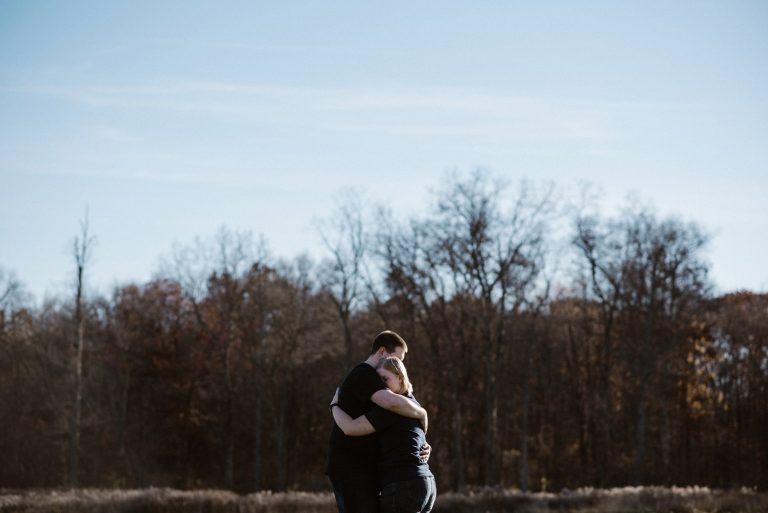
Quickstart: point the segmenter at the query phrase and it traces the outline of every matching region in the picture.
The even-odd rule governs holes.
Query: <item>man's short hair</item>
[[[408,348],[406,343],[402,337],[393,331],[385,330],[377,335],[374,339],[371,350],[371,354],[376,353],[383,346],[389,355],[394,353],[397,347],[402,347],[406,353]]]

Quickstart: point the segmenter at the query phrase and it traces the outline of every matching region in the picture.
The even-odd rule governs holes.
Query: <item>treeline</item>
[[[14,276],[0,272],[0,488],[61,486],[219,488],[242,491],[328,488],[323,472],[330,421],[326,405],[347,368],[364,358],[373,335],[385,328],[401,333],[411,347],[406,362],[418,397],[430,413],[431,464],[444,490],[484,485],[546,490],[587,486],[657,485],[768,486],[768,295],[743,292],[713,298],[708,278],[707,235],[695,224],[657,216],[649,209],[630,205],[617,217],[605,217],[585,207],[566,210],[551,188],[526,185],[505,187],[487,173],[446,179],[423,214],[399,219],[383,207],[370,214],[360,198],[349,194],[319,229],[330,258],[317,264],[304,257],[288,261],[276,259],[247,234],[221,230],[213,239],[175,248],[154,281],[117,288],[108,298],[83,295],[92,242],[85,224],[73,247],[76,286],[71,298],[29,307]]]

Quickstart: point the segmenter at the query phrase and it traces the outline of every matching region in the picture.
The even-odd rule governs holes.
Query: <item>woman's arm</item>
[[[371,434],[375,432],[375,430],[366,417],[363,415],[355,419],[353,419],[337,405],[331,407],[334,419],[339,428],[348,436],[361,436]]]
[[[428,427],[428,418],[426,410],[404,395],[394,393],[388,389],[384,389],[376,392],[371,396],[371,401],[381,408],[391,411],[402,416],[417,419],[421,424],[426,434]]]
[[[335,423],[347,436],[361,436],[374,433],[375,429],[364,415],[357,418],[353,419],[345,412],[341,408],[338,404],[339,389],[337,388],[334,396],[329,406],[333,415]]]

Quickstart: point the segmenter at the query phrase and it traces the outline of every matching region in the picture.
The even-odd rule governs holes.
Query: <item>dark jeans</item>
[[[381,493],[381,513],[429,513],[432,509],[434,505],[436,497],[436,486],[434,477],[426,477],[391,483],[384,486]]]
[[[329,475],[334,492],[339,513],[379,513],[379,484],[377,475],[364,472],[357,472],[353,474],[338,475],[334,474]]]

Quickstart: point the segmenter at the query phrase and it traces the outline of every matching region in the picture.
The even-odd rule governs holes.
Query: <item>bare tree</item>
[[[1,337],[6,320],[13,312],[27,297],[27,296],[21,283],[14,272],[5,270],[0,266],[0,335]]]
[[[706,266],[699,255],[709,239],[695,224],[685,225],[674,219],[660,221],[649,211],[628,212],[623,224],[629,260],[625,263],[626,271],[625,303],[628,310],[636,312],[641,323],[638,352],[635,369],[638,380],[637,419],[636,429],[634,482],[639,485],[645,481],[645,464],[648,421],[648,406],[652,374],[656,374],[661,385],[668,379],[667,367],[660,364],[674,346],[669,328],[680,315],[685,315],[691,306],[706,295],[709,287],[706,275]],[[666,333],[668,337],[661,337],[660,333]],[[661,426],[665,432],[669,426]],[[668,454],[663,450],[662,455]]]
[[[607,473],[610,462],[611,432],[613,405],[613,397],[611,376],[614,360],[614,335],[615,319],[620,308],[625,284],[624,245],[620,238],[622,233],[614,223],[606,226],[595,216],[579,215],[576,220],[576,232],[574,243],[585,263],[585,282],[587,286],[587,298],[596,300],[600,310],[602,328],[599,348],[597,353],[598,385],[592,389],[591,405],[594,404],[595,419],[589,423],[594,431],[592,435],[597,471],[596,486],[604,486],[607,481]]]
[[[471,340],[471,323],[462,323],[461,318],[465,313],[465,302],[452,300],[462,295],[457,293],[458,279],[454,270],[447,272],[442,266],[439,252],[434,251],[439,244],[432,236],[428,222],[416,221],[401,226],[383,212],[379,220],[375,252],[383,268],[386,286],[390,297],[400,308],[393,317],[403,322],[404,317],[413,319],[427,340],[431,361],[442,363],[434,365],[429,369],[438,386],[450,393],[437,395],[437,399],[444,403],[436,406],[442,411],[449,412],[452,417],[450,424],[451,439],[453,446],[451,453],[451,476],[454,488],[461,489],[466,485],[466,476],[463,439],[464,419],[462,412],[463,395],[458,384],[470,378],[466,374],[467,366],[464,360],[444,357],[448,354],[455,354],[466,350]],[[375,306],[382,316],[387,315],[380,298],[375,298]],[[438,425],[435,429],[442,432],[442,426]]]
[[[544,230],[551,211],[551,187],[539,192],[524,182],[514,195],[507,195],[506,185],[481,170],[464,179],[450,175],[435,197],[433,213],[427,220],[389,231],[388,235],[379,237],[378,253],[385,263],[387,281],[395,294],[410,301],[415,316],[431,343],[433,357],[438,358],[441,352],[474,344],[481,348],[483,371],[483,478],[486,485],[496,485],[500,481],[499,408],[498,366],[504,347],[513,343],[507,325],[509,318],[527,305],[535,303],[533,296],[543,266]],[[455,484],[460,488],[464,482],[463,455],[459,445],[453,464]],[[459,403],[460,393],[455,387],[455,375],[448,369],[443,387],[452,393],[454,407]],[[453,421],[453,439],[460,442],[463,422],[460,408],[456,408]],[[454,320],[456,313],[463,319],[458,327]],[[528,436],[525,427],[520,435],[523,442]]]
[[[226,442],[224,470],[224,480],[228,488],[233,488],[234,482],[235,440],[234,428],[237,392],[242,380],[233,362],[233,352],[242,346],[245,341],[254,341],[253,337],[243,336],[243,328],[246,322],[242,317],[245,295],[249,293],[247,286],[247,275],[253,267],[263,265],[267,258],[266,241],[262,238],[256,242],[250,232],[234,232],[222,226],[212,239],[205,241],[197,238],[192,246],[176,246],[170,260],[161,263],[161,272],[178,280],[182,285],[193,307],[199,326],[211,339],[217,342],[218,355],[223,367],[223,385],[225,409]]]
[[[347,368],[351,367],[356,357],[350,323],[352,314],[359,302],[364,279],[363,268],[368,244],[363,221],[363,206],[360,194],[354,191],[349,190],[341,193],[337,199],[336,210],[330,218],[320,222],[318,227],[323,244],[330,254],[330,258],[323,263],[321,281],[336,307],[344,339],[345,357],[345,364]]]
[[[251,442],[252,469],[251,490],[256,491],[262,490],[263,480],[262,468],[264,459],[263,443],[265,418],[265,403],[263,391],[266,385],[264,351],[273,315],[273,303],[275,270],[261,261],[252,266],[244,278],[244,300],[242,304],[243,343],[251,368],[247,381],[251,399],[252,419]]]
[[[488,486],[499,483],[498,398],[498,362],[504,345],[511,343],[506,324],[509,314],[514,313],[524,306],[535,286],[543,264],[543,246],[547,217],[551,212],[551,186],[540,192],[524,182],[515,196],[504,196],[506,185],[498,179],[494,180],[485,172],[477,171],[464,181],[452,176],[437,197],[435,219],[432,230],[443,265],[455,275],[458,287],[477,299],[476,308],[470,309],[480,329],[484,378],[485,431],[484,438],[484,481]]]
[[[600,306],[602,334],[600,348],[597,355],[598,377],[593,400],[596,417],[594,421],[598,470],[597,485],[606,484],[610,448],[615,446],[609,437],[614,414],[612,368],[619,363],[633,376],[634,390],[629,390],[635,402],[635,417],[633,481],[638,485],[644,481],[648,427],[648,408],[652,386],[662,390],[672,388],[668,367],[662,363],[673,348],[679,347],[681,335],[670,330],[682,316],[690,314],[692,306],[707,295],[706,265],[699,256],[707,241],[706,235],[694,224],[686,225],[674,219],[659,220],[649,209],[630,204],[621,217],[607,220],[595,215],[577,217],[574,243],[580,252],[591,298]],[[670,429],[668,405],[663,401],[659,401],[662,420],[662,462],[668,466]],[[624,333],[620,340],[616,339],[615,330],[620,321]],[[613,354],[618,349],[623,363]]]
[[[92,248],[96,240],[89,232],[89,226],[88,209],[80,223],[80,233],[72,242],[72,253],[75,264],[75,318],[76,334],[75,347],[76,351],[75,358],[75,373],[74,400],[70,418],[69,437],[69,458],[68,473],[70,486],[76,488],[79,484],[79,449],[81,429],[82,403],[83,356],[85,329],[85,322],[83,298],[84,293],[86,268],[89,263]]]

